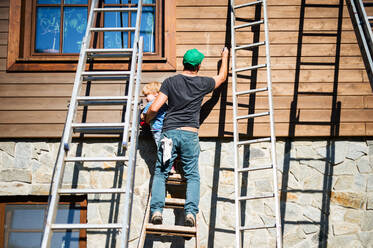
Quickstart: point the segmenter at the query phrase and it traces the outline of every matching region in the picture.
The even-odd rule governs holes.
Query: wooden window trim
[[[56,56],[32,56],[21,58],[22,54],[30,54],[31,49],[30,44],[25,41],[32,39],[30,38],[31,32],[24,32],[23,29],[31,30],[32,24],[29,22],[24,23],[24,19],[31,19],[33,14],[29,11],[25,11],[25,9],[32,9],[32,1],[26,1],[22,6],[22,0],[10,0],[9,17],[8,48],[7,65],[7,72],[30,72],[34,71],[43,72],[57,72],[55,71],[69,72],[76,71],[78,56],[63,55],[56,58]],[[162,43],[163,50],[161,56],[152,54],[144,56],[142,70],[145,71],[176,71],[176,0],[163,0],[163,8],[160,12],[163,18],[161,22],[163,26],[163,33],[159,34],[164,38],[159,39]],[[103,60],[93,64],[93,69],[102,70],[129,70],[129,61],[128,60]],[[21,37],[23,32],[25,37]]]
[[[48,205],[48,197],[44,196],[1,196],[0,199],[0,248],[4,248],[4,242],[5,236],[4,238],[5,228],[5,209],[6,205],[13,205],[17,204],[28,205]],[[84,197],[73,197],[63,196],[58,204],[70,204],[74,202],[79,204],[81,208],[80,213],[80,223],[87,224],[87,199]],[[79,232],[79,237],[80,239],[79,244],[79,248],[87,248],[87,233],[86,229],[81,229]]]

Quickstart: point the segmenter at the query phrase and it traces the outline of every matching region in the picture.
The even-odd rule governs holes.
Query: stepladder
[[[235,4],[235,0],[230,0],[230,7],[232,74],[233,126],[234,172],[235,232],[235,248],[252,247],[256,245],[263,245],[267,247],[282,247],[282,239],[279,196],[277,179],[276,142],[274,116],[274,109],[272,99],[272,92],[268,21],[266,0],[260,0]],[[253,163],[250,158],[259,147],[266,150],[261,163]],[[256,107],[257,100],[264,100],[265,107]],[[261,212],[257,209],[265,209]],[[266,130],[261,132],[258,130]]]
[[[169,176],[166,182],[166,191],[165,208],[163,212],[163,223],[158,225],[152,224],[150,218],[150,205],[151,195],[149,197],[142,228],[137,248],[144,248],[157,247],[157,242],[170,243],[172,247],[199,247],[198,222],[198,213],[196,217],[196,223],[194,227],[184,226],[184,210],[186,186],[186,181],[182,174],[177,173]]]
[[[63,231],[86,230],[106,233],[107,237],[111,236],[113,241],[107,241],[106,245],[110,243],[115,245],[119,243],[121,247],[128,247],[131,219],[133,192],[135,174],[137,139],[138,141],[139,103],[143,46],[143,39],[140,35],[140,25],[142,10],[142,1],[139,0],[136,6],[127,6],[123,4],[113,7],[103,8],[103,0],[92,0],[89,12],[86,31],[82,43],[65,125],[52,177],[48,209],[46,216],[41,248],[54,247],[54,234]],[[109,196],[109,202],[115,202],[115,211],[110,213],[106,224],[101,221],[83,221],[86,223],[56,223],[57,209],[62,195],[75,196],[86,196],[88,203],[93,199],[100,201],[102,195]],[[131,46],[123,45],[117,48],[97,47],[95,40],[100,34],[113,33],[111,32],[132,33],[133,42]],[[104,117],[98,122],[89,121],[89,111],[92,106],[115,106],[122,108],[121,116],[117,122],[107,122]],[[135,22],[133,26],[103,26],[101,20],[108,13],[115,13],[120,16],[124,13],[136,15]],[[95,70],[93,65],[99,60],[111,59],[114,58],[128,58],[129,70],[118,71],[112,70]],[[90,144],[96,146],[96,151],[85,153],[82,147],[87,135],[111,137],[117,144],[117,148],[106,152],[102,139],[89,140]],[[79,180],[67,183],[66,171],[71,171],[71,167],[74,167],[75,174],[79,175],[80,169],[84,171],[103,171],[101,175],[91,174],[91,183],[81,184]],[[104,95],[98,88],[103,85],[113,83],[123,86],[123,94],[113,95]],[[74,135],[79,135],[79,145],[75,144],[72,139]],[[112,177],[103,175],[109,171],[116,171]],[[78,113],[84,111],[83,118],[78,118]],[[109,178],[110,184],[103,183]],[[92,89],[96,94],[90,95]]]

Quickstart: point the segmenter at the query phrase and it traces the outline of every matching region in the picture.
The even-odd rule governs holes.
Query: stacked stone
[[[289,143],[282,141],[277,141],[278,179],[278,186],[281,191],[281,208],[283,215],[284,247],[317,247],[327,239],[327,247],[373,247],[373,140],[339,140],[333,141],[321,140],[319,141],[296,141]],[[234,198],[233,142],[209,139],[201,141],[200,168],[201,184],[199,230],[201,247],[233,247],[235,219]],[[2,141],[0,145],[0,195],[48,195],[53,168],[60,142],[31,142]],[[153,140],[147,139],[140,139],[137,158],[136,176],[130,238],[130,246],[136,248],[142,225],[147,201],[149,195],[150,179],[154,169],[156,152]],[[118,166],[114,163],[90,163],[83,166],[71,164],[67,166],[63,186],[71,187],[72,180],[83,188],[110,188],[114,186],[114,180],[118,183],[126,177],[126,167]],[[88,223],[106,223],[109,219],[114,220],[123,207],[123,199],[106,195],[90,195],[88,199]],[[270,198],[265,200],[249,201],[242,210],[245,214],[245,224],[249,225],[274,223],[274,205]],[[242,193],[250,195],[262,192],[272,192],[272,172],[268,170],[244,174],[241,181]],[[270,147],[266,144],[256,144],[247,149],[241,148],[239,152],[240,163],[246,166],[261,166],[269,163]],[[275,239],[275,230],[258,230],[244,233],[244,247],[274,247]],[[103,156],[117,154],[118,142],[109,140],[103,144],[83,143],[82,156]],[[88,233],[88,247],[103,247],[110,242],[107,232]],[[155,241],[155,247],[169,247],[176,244],[180,244],[180,240],[160,238]],[[181,242],[186,247],[194,247],[194,240]],[[170,224],[174,221],[167,218],[174,213],[164,213]]]

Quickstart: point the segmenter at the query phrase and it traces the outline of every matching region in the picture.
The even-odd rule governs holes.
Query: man
[[[198,76],[198,74],[204,55],[196,49],[187,50],[183,58],[184,69],[182,73],[166,79],[162,85],[159,94],[152,104],[149,108],[145,118],[147,124],[155,117],[158,110],[168,101],[169,108],[164,120],[162,135],[163,142],[172,140],[171,149],[171,158],[166,161],[164,153],[167,153],[167,144],[159,146],[155,171],[152,187],[151,209],[151,222],[154,224],[162,224],[162,213],[165,202],[165,181],[173,163],[179,153],[183,167],[184,175],[187,181],[187,188],[185,205],[184,209],[186,226],[195,226],[195,217],[198,212],[198,208],[200,193],[200,180],[198,168],[198,160],[200,151],[198,134],[200,111],[202,101],[204,96],[220,86],[226,80],[228,72],[228,64],[229,52],[225,46],[221,54],[222,63],[218,75],[213,77],[204,77]]]

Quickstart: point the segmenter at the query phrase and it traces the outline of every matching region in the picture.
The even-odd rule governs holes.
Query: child
[[[150,126],[151,131],[156,144],[158,148],[160,141],[163,124],[163,121],[167,110],[168,108],[167,104],[164,104],[160,109],[157,114],[155,118],[151,121]],[[147,112],[154,99],[158,96],[160,90],[161,84],[160,82],[152,82],[150,83],[145,85],[142,91],[142,92],[145,96],[147,101],[148,102],[143,111],[141,115],[141,119],[143,120],[145,115]]]

